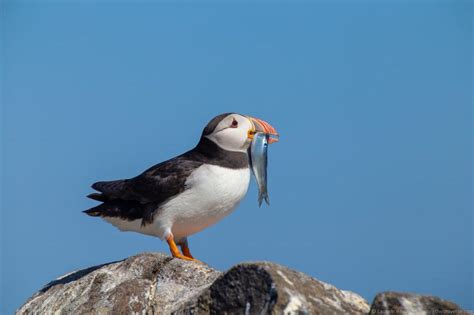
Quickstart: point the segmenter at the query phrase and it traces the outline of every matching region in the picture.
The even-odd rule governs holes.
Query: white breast
[[[235,170],[213,165],[203,165],[192,173],[186,183],[190,188],[163,206],[159,211],[155,221],[160,227],[171,226],[171,231],[176,239],[193,234],[215,223],[230,213],[234,210],[246,193],[248,189],[250,174],[248,168]]]
[[[130,221],[126,222],[121,219],[119,223],[115,218],[104,218],[108,221],[123,230],[130,230],[146,234],[157,236],[163,239],[167,237],[171,231],[176,240],[194,234],[215,223],[233,211],[247,192],[250,178],[250,171],[248,168],[242,169],[231,169],[213,165],[204,164],[194,171],[189,177],[186,182],[187,189],[183,192],[160,207],[157,211],[153,223],[142,227],[141,220]]]

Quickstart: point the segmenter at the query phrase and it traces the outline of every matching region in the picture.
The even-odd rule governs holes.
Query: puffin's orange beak
[[[270,124],[260,119],[248,116],[247,117],[250,121],[252,123],[252,127],[253,128],[248,131],[248,137],[249,139],[253,139],[254,134],[257,132],[261,132],[271,135],[268,139],[268,143],[270,144],[278,141],[279,134],[278,133]]]

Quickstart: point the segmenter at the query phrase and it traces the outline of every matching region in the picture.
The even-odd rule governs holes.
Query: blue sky
[[[82,2],[71,3],[4,2],[2,10],[2,155],[1,271],[0,314],[12,313],[24,300],[48,281],[69,271],[123,258],[144,251],[168,251],[166,244],[151,237],[121,232],[101,220],[80,213],[95,203],[85,198],[94,181],[132,177],[152,165],[186,151],[194,145],[209,118],[229,110],[267,119],[281,134],[281,142],[270,147],[269,191],[272,207],[257,207],[257,190],[254,182],[238,210],[220,223],[190,238],[190,247],[197,258],[222,271],[243,260],[270,260],[297,269],[341,288],[357,292],[370,301],[377,292],[391,290],[434,294],[473,310],[472,125],[472,3],[455,1],[388,2],[380,5],[373,2],[253,3],[201,4]]]

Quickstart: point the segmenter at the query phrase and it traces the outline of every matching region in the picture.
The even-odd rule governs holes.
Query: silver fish
[[[259,191],[258,202],[260,208],[263,198],[269,206],[269,198],[267,188],[267,167],[268,159],[267,155],[268,149],[268,141],[269,135],[259,132],[254,135],[251,145],[249,149],[249,157],[250,165],[258,186]]]

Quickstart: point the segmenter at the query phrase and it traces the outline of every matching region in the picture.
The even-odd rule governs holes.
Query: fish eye
[[[236,121],[234,117],[233,120],[230,126],[232,128],[237,128],[238,126],[238,124],[237,119]]]

